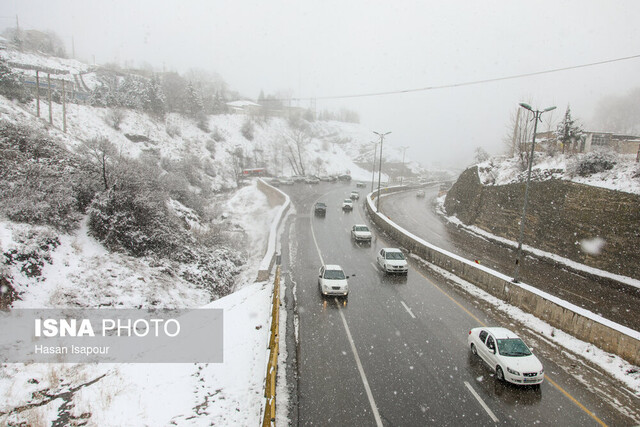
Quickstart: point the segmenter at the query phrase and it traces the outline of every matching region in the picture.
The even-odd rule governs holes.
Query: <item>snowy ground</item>
[[[222,308],[224,312],[224,364],[3,364],[0,373],[0,424],[26,422],[32,425],[49,425],[65,410],[71,418],[87,418],[89,425],[256,425],[260,420],[266,364],[272,282],[253,283],[266,243],[269,227],[277,208],[269,208],[266,198],[254,184],[237,191],[224,206],[225,214],[247,233],[249,246],[248,262],[238,280],[237,292],[206,305],[205,308]],[[51,264],[45,264],[42,280],[22,284],[27,291],[19,303],[19,307],[52,307],[61,302],[68,306],[74,301],[84,301],[83,306],[96,307],[107,302],[122,301],[125,307],[135,307],[154,297],[166,306],[199,307],[206,301],[206,294],[173,277],[163,277],[160,270],[148,265],[145,261],[107,252],[87,234],[84,227],[72,235],[60,235],[60,245],[51,252]],[[0,231],[3,251],[19,243],[17,238],[26,226],[2,221]],[[64,392],[74,391],[71,405],[66,405]],[[105,295],[105,279],[112,284]]]
[[[593,186],[636,194],[640,194],[640,164],[636,162],[636,155],[631,154],[623,155],[611,154],[607,157],[616,162],[612,169],[606,170],[586,176],[581,176],[576,173],[577,164],[592,156],[596,153],[583,154],[559,155],[552,157],[547,156],[542,153],[536,153],[535,161],[532,167],[532,180],[562,179]],[[494,158],[478,164],[478,170],[480,181],[486,185],[503,185],[526,180],[526,171],[522,171],[520,160],[515,158]]]

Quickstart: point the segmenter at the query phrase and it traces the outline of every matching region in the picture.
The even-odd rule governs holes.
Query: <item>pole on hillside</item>
[[[52,103],[51,86],[51,82],[50,73],[47,74],[48,91],[48,95],[49,113],[49,123],[53,125],[52,114]]]
[[[40,117],[40,101],[39,82],[39,70],[36,70],[36,89],[37,109],[37,117]]]
[[[63,117],[63,132],[67,133],[66,132],[67,130],[66,119],[66,102],[65,85],[65,81],[66,80],[62,79],[62,97]]]

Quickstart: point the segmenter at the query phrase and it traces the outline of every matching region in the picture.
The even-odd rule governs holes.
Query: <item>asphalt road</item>
[[[394,246],[375,233],[372,245],[353,244],[348,231],[354,223],[365,223],[361,200],[353,212],[341,212],[341,201],[354,189],[354,185],[322,183],[318,185],[299,184],[282,189],[291,196],[296,212],[289,220],[282,240],[284,276],[287,296],[297,301],[288,308],[297,316],[296,326],[297,342],[287,348],[296,348],[290,378],[296,380],[292,391],[291,420],[296,425],[386,425],[418,426],[431,425],[602,425],[631,425],[634,421],[609,405],[602,395],[572,376],[569,362],[563,362],[562,352],[543,340],[527,339],[534,334],[523,326],[504,318],[485,304],[458,292],[442,280],[412,263],[407,277],[385,276],[375,265],[375,254],[381,247]],[[544,364],[547,378],[540,388],[510,386],[497,382],[492,372],[478,360],[470,356],[466,341],[469,329],[483,324],[507,326],[522,334],[529,343],[536,345],[536,353]],[[319,292],[317,282],[318,270],[322,262],[340,264],[349,276],[350,294],[347,299],[323,298]],[[314,201],[325,201],[329,207],[326,217],[314,217],[312,210]],[[602,381],[598,387],[616,386]],[[583,377],[585,367],[577,366]]]
[[[627,327],[640,331],[640,289],[609,279],[595,276],[571,269],[566,266],[549,260],[528,255],[523,258],[520,270],[520,280]],[[434,200],[437,195],[438,187],[425,188],[426,198],[416,198],[416,190],[391,194],[381,198],[380,209],[396,223],[414,234],[435,245],[471,260],[476,260],[482,264],[509,276],[514,274],[515,249],[501,245],[469,232],[452,224],[446,225],[435,211]]]

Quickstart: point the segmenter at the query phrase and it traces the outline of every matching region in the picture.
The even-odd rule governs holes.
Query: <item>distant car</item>
[[[353,200],[355,200],[359,199],[359,192],[357,191],[352,191],[350,194],[350,198]]]
[[[408,264],[404,255],[400,249],[394,248],[382,248],[377,255],[377,262],[381,269],[386,273],[391,273],[408,274]]]
[[[515,384],[526,385],[540,385],[544,379],[544,370],[542,364],[521,339],[514,333],[506,328],[498,327],[479,327],[469,330],[468,341],[472,354],[479,356],[496,374],[497,379]]]
[[[279,180],[281,185],[293,185],[294,183],[295,182],[291,179],[286,177],[280,177]]]
[[[319,180],[324,182],[328,182],[332,181],[332,177],[325,175],[323,175],[318,177]]]
[[[305,178],[305,177],[297,175],[295,175],[291,178],[295,183],[304,182]]]
[[[319,269],[318,284],[320,291],[323,295],[347,296],[349,291],[348,283],[347,281],[348,277],[339,265],[324,265]]]
[[[270,184],[273,186],[277,187],[281,185],[283,183],[279,180],[280,179],[274,178],[270,180]]]
[[[326,215],[327,207],[325,203],[321,202],[317,202],[314,206],[314,212],[316,216],[324,216]]]
[[[372,235],[370,231],[366,225],[362,224],[357,224],[352,226],[351,233],[351,237],[357,242],[368,242],[370,243],[372,239]]]
[[[304,182],[308,184],[319,184],[319,179],[313,176],[308,176],[304,178]]]
[[[361,188],[365,188],[366,186],[367,185],[363,182],[357,182],[356,185],[356,187]]]
[[[350,212],[353,208],[353,201],[350,199],[345,199],[343,202],[342,206],[342,210],[344,211],[349,210]]]
[[[421,198],[425,197],[425,192],[424,190],[420,190],[416,193],[416,197]]]
[[[340,181],[351,181],[352,179],[351,175],[347,174],[342,174],[344,175],[340,175],[336,178]]]

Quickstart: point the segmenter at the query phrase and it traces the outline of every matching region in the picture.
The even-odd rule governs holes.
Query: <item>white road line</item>
[[[352,336],[348,327],[346,319],[343,313],[337,298],[334,298],[335,302],[342,320],[352,352],[368,398],[377,426],[382,427],[383,425],[367,379],[353,340]],[[319,257],[321,261],[322,265],[324,265],[324,261],[315,235],[312,218],[310,221],[310,226],[313,238],[317,251]]]
[[[481,398],[469,383],[465,381],[464,383],[469,390],[485,410],[495,423],[498,423],[498,419],[495,415],[491,410]]]
[[[376,264],[372,262],[372,263],[369,264],[373,267],[373,269],[377,271],[378,269],[377,265]]]
[[[377,426],[381,427],[383,426],[379,412],[375,402],[367,379],[362,365],[349,329],[346,319],[336,297],[335,302],[342,320],[357,366],[359,372],[364,385],[365,389]]]
[[[416,317],[412,312],[410,308],[406,305],[404,301],[400,300],[402,301],[400,301],[403,306],[413,319],[416,319]]]

